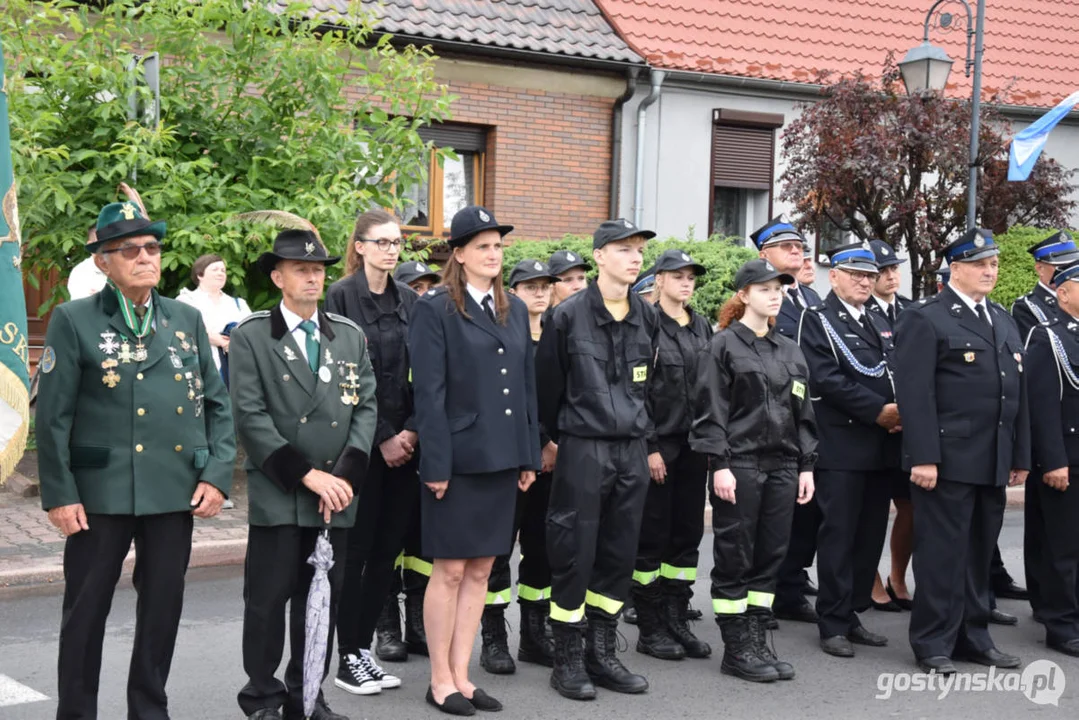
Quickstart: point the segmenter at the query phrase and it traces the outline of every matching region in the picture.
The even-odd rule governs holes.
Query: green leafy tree
[[[416,133],[421,125],[446,118],[451,98],[433,76],[433,58],[428,49],[391,46],[388,36],[373,33],[372,17],[355,1],[344,15],[320,16],[309,3],[221,0],[117,0],[91,6],[68,1],[6,0],[0,30],[10,67],[7,82],[11,111],[12,141],[28,267],[40,277],[56,269],[64,277],[83,256],[86,234],[101,206],[116,199],[116,186],[123,180],[137,187],[152,218],[168,221],[161,291],[171,295],[188,283],[189,268],[196,256],[213,251],[226,259],[232,286],[256,308],[273,301],[269,283],[251,265],[273,238],[273,230],[228,221],[235,214],[268,209],[286,210],[313,221],[331,252],[343,252],[357,212],[374,207],[398,208],[405,191],[425,177],[431,149]],[[145,82],[145,55],[155,51],[160,57],[160,122],[152,121],[153,97]],[[132,98],[138,111],[128,118]]]

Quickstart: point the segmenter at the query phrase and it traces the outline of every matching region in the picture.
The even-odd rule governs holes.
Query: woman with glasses
[[[424,618],[432,674],[426,702],[451,715],[471,715],[478,710],[497,711],[503,706],[468,680],[469,661],[485,603],[489,577],[494,559],[511,551],[517,490],[528,491],[541,465],[534,360],[526,305],[503,290],[502,283],[503,238],[513,227],[499,224],[489,210],[473,205],[458,211],[451,222],[450,255],[441,286],[417,301],[408,333],[416,401],[416,425],[425,442],[420,460],[422,537],[423,554],[435,558],[425,597]]]
[[[417,448],[407,342],[409,318],[417,296],[408,286],[393,280],[391,274],[400,255],[402,240],[398,219],[383,210],[371,210],[357,217],[346,265],[346,276],[332,285],[326,293],[325,310],[342,315],[361,326],[367,338],[370,357],[377,381],[378,417],[367,478],[361,491],[357,521],[350,531],[337,627],[340,662],[334,685],[352,694],[369,695],[400,686],[402,680],[383,671],[370,652],[374,631],[392,584],[395,562],[418,503],[415,456]]]

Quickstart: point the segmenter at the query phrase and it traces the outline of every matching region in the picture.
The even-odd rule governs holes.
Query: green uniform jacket
[[[359,493],[366,472],[377,416],[374,375],[369,359],[366,339],[360,327],[344,317],[319,311],[320,356],[318,373],[313,373],[288,329],[279,307],[251,315],[233,330],[230,341],[230,384],[238,436],[247,453],[249,524],[259,526],[292,525],[314,527],[325,525],[318,509],[319,497],[302,485],[302,479],[313,467],[350,481],[355,493],[347,511],[333,515],[331,527],[350,527],[354,524]]]
[[[146,340],[147,358],[139,363],[129,356],[136,346],[134,335],[124,323],[116,293],[109,286],[94,296],[58,305],[51,316],[42,357],[36,420],[42,504],[45,509],[82,502],[88,514],[147,515],[191,510],[190,501],[199,480],[210,483],[227,495],[231,488],[236,444],[228,392],[214,364],[207,335],[199,310],[152,292],[156,330]]]

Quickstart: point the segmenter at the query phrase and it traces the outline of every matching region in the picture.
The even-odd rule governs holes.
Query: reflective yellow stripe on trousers
[[[671,580],[692,581],[696,581],[697,571],[696,567],[675,567],[665,563],[660,566],[659,574],[662,578]]]

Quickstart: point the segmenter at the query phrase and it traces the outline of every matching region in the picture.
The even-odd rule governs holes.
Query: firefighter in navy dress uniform
[[[547,559],[545,523],[551,483],[551,474],[557,454],[557,446],[540,427],[542,470],[528,493],[518,492],[513,537],[519,539],[520,549],[517,592],[521,613],[518,660],[553,667],[553,642],[547,637],[546,628],[550,595],[550,567]],[[489,580],[487,598],[481,625],[481,667],[494,674],[513,674],[517,669],[508,648],[505,611],[512,598],[511,553],[496,558]],[[542,328],[541,319],[549,306],[554,284],[560,279],[551,273],[546,264],[531,258],[520,261],[511,271],[509,281],[510,293],[523,300],[528,310],[533,351],[537,348]]]
[[[1019,328],[1021,336],[1026,342],[1033,327],[1057,318],[1058,305],[1053,278],[1055,272],[1060,268],[1079,262],[1079,251],[1069,231],[1060,231],[1027,250],[1033,256],[1038,282],[1032,291],[1016,300],[1010,310]],[[999,551],[995,554],[992,581],[995,596],[1029,600],[1036,617],[1040,617],[1040,601],[1037,571],[1042,565],[1041,528],[1042,524],[1041,497],[1037,483],[1028,483],[1025,489],[1024,512],[1024,560],[1028,593],[1014,592],[1011,578],[1004,569],[1002,561],[998,565]]]
[[[644,511],[632,587],[640,628],[637,651],[663,659],[704,658],[712,653],[709,645],[695,636],[687,625],[688,605],[696,575],[700,541],[702,537],[707,459],[689,447],[688,435],[693,419],[693,403],[697,359],[713,333],[708,322],[689,307],[696,280],[706,270],[680,249],[665,250],[654,266],[661,332],[653,382],[649,396],[650,413],[655,424],[655,437],[649,441],[650,483]]]
[[[714,560],[711,589],[713,609],[725,643],[721,671],[756,683],[794,678],[794,667],[778,659],[766,641],[769,611],[775,597],[777,573],[786,551],[794,506],[808,502],[814,494],[813,472],[817,443],[807,365],[798,344],[780,334],[772,321],[780,311],[783,284],[790,284],[794,277],[780,272],[766,260],[758,259],[745,263],[735,275],[736,294],[721,309],[719,330],[698,360],[695,415],[689,446],[708,457],[710,474]]]
[[[646,693],[649,681],[627,670],[616,656],[618,618],[629,590],[649,478],[647,439],[655,432],[645,403],[658,343],[659,323],[655,309],[629,290],[642,266],[645,243],[656,234],[636,228],[629,220],[613,220],[602,223],[593,236],[593,258],[600,269],[597,281],[554,308],[544,326],[536,358],[541,419],[544,428],[559,445],[547,519],[547,549],[552,572],[551,623],[556,645],[551,685],[566,698],[584,700],[596,697],[595,684],[622,693]]]
[[[750,235],[761,257],[769,262],[780,272],[790,275],[793,281],[783,287],[783,302],[774,326],[781,335],[796,340],[802,312],[807,308],[821,305],[821,298],[812,287],[798,282],[797,278],[804,266],[806,238],[781,215]],[[821,518],[819,507],[814,499],[795,508],[787,553],[779,572],[774,611],[776,617],[803,622],[816,623],[818,619],[813,607],[805,598],[811,586],[806,569],[813,564]]]
[[[903,422],[903,467],[911,473],[915,530],[913,564],[916,590],[909,637],[917,662],[926,672],[955,673],[953,658],[1002,667],[1018,667],[1021,659],[998,651],[988,631],[990,612],[989,566],[1003,519],[1006,485],[1022,484],[1030,467],[1030,433],[1023,368],[1023,342],[1009,313],[986,298],[997,282],[999,250],[990,231],[974,228],[944,249],[951,271],[950,283],[937,295],[911,307],[899,319],[895,360],[896,395]]]
[[[1079,263],[1058,268],[1052,279],[1056,291],[1057,311],[1054,319],[1034,327],[1027,343],[1026,354],[1030,407],[1033,469],[1028,481],[1028,499],[1033,494],[1039,496],[1041,511],[1037,526],[1026,530],[1037,537],[1040,555],[1027,561],[1041,561],[1033,569],[1039,581],[1039,618],[1046,630],[1046,646],[1079,658],[1079,522],[1079,488],[1071,486],[1073,470],[1079,482],[1079,320]]]
[[[837,248],[831,255],[829,279],[833,289],[821,306],[804,312],[798,340],[809,366],[814,409],[819,437],[819,457],[816,464],[816,495],[823,515],[818,541],[818,609],[821,650],[837,657],[854,657],[854,645],[885,646],[887,639],[865,629],[856,613],[871,607],[871,591],[887,528],[892,476],[899,470],[899,417],[888,360],[892,350],[891,331],[886,319],[868,311],[879,269],[869,243],[855,243]]]
[[[513,227],[499,224],[489,209],[470,205],[454,214],[449,242],[452,252],[440,286],[417,301],[409,325],[409,353],[412,364],[416,422],[421,440],[420,467],[423,553],[435,559],[424,602],[424,620],[432,672],[426,701],[447,714],[470,715],[477,710],[499,711],[503,705],[468,680],[469,659],[484,607],[489,575],[495,558],[511,551],[517,490],[528,491],[541,467],[535,386],[535,372],[527,309],[521,301],[505,293],[501,284],[503,252],[502,239]]]

